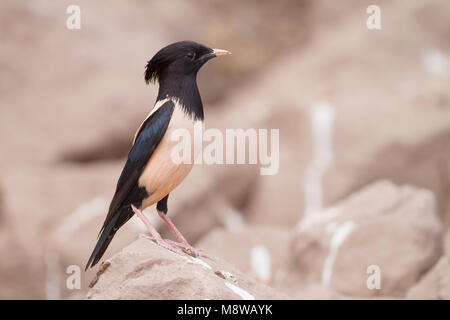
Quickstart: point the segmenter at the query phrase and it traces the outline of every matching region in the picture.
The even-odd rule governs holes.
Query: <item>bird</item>
[[[194,41],[179,41],[162,48],[147,62],[145,70],[145,83],[159,83],[159,88],[155,104],[147,117],[141,124],[136,133],[125,164],[117,182],[116,189],[103,224],[98,235],[96,244],[86,265],[85,270],[96,265],[101,259],[117,231],[135,214],[142,220],[150,233],[144,236],[154,241],[162,247],[180,254],[188,254],[195,257],[207,255],[191,246],[167,215],[169,194],[182,182],[192,169],[193,163],[176,163],[171,158],[171,152],[176,142],[171,139],[171,134],[178,129],[186,129],[192,133],[195,123],[203,123],[204,117],[203,105],[197,84],[197,73],[206,62],[213,58],[230,54],[227,50],[210,48]],[[161,236],[142,212],[146,208],[155,204],[158,214],[177,238],[178,242],[162,238]]]

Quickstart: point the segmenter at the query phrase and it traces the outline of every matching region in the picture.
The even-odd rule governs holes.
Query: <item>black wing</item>
[[[143,199],[147,196],[145,187],[139,187],[138,181],[145,167],[154,151],[160,142],[166,131],[168,126],[175,106],[172,101],[167,101],[150,116],[143,123],[136,136],[135,141],[128,155],[127,161],[123,169],[117,184],[115,193],[110,205],[108,213],[100,232],[97,244],[86,266],[86,270],[90,265],[94,266],[101,258],[112,239],[116,231],[127,221],[132,217],[133,213],[131,208],[131,204],[139,208]]]

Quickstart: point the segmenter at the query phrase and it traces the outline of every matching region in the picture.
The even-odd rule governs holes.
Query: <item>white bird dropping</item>
[[[251,265],[252,273],[261,281],[265,283],[269,282],[271,278],[271,259],[270,254],[268,250],[265,246],[261,245],[257,245],[252,248],[251,253]]]

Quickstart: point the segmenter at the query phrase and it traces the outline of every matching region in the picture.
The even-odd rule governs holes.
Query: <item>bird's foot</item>
[[[160,237],[155,237],[151,235],[142,233],[138,235],[140,236],[139,237],[145,238],[155,242],[155,243],[164,248],[171,251],[181,255],[185,255],[185,252],[182,250],[177,246],[171,243],[167,240],[165,240]]]
[[[132,209],[137,216],[141,219],[146,226],[151,235],[147,234],[141,234],[138,236],[143,237],[149,239],[156,242],[159,245],[164,248],[176,253],[183,255],[184,253],[181,249],[166,242],[160,235],[143,213],[133,205],[131,205]]]
[[[200,257],[209,258],[207,259],[215,260],[215,258],[210,256],[203,252],[203,250],[197,249],[191,246],[190,244],[182,242],[176,242],[172,240],[168,239],[162,239],[157,240],[156,238],[148,234],[142,233],[138,236],[142,238],[148,239],[155,242],[162,247],[182,255],[187,255],[195,258]]]
[[[186,254],[195,258],[200,257],[209,258],[207,259],[215,260],[214,258],[203,252],[203,250],[197,249],[190,245],[189,243],[185,242],[177,242],[170,240],[165,240],[168,242],[173,245],[178,247]]]

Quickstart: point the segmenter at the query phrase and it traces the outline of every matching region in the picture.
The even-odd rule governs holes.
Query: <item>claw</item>
[[[166,249],[181,255],[182,255],[186,254],[177,246],[173,244],[170,244],[168,240],[165,240],[161,238],[156,238],[150,235],[141,233],[139,236],[140,238],[144,238],[150,240],[154,242],[158,245]]]
[[[200,257],[208,258],[209,259],[214,261],[216,259],[212,257],[203,252],[203,250],[197,249],[192,246],[186,242],[177,242],[170,240],[165,240],[168,242],[180,248],[186,254],[195,258]]]

